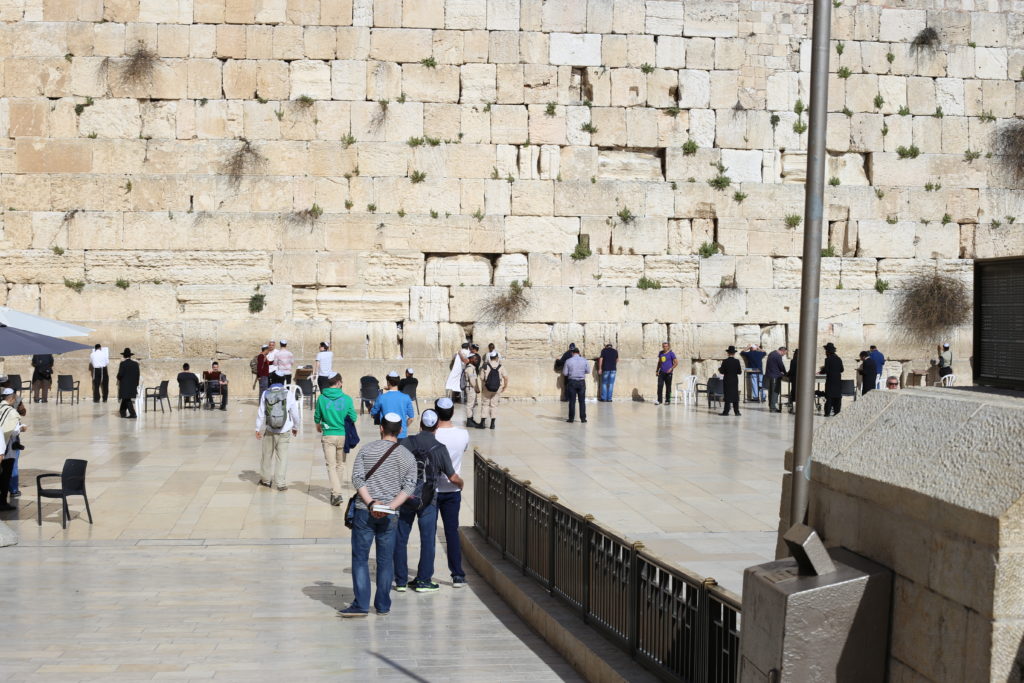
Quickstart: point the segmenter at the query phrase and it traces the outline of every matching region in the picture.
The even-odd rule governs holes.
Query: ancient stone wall
[[[0,179],[6,304],[95,327],[97,339],[117,350],[127,345],[147,359],[147,373],[166,376],[181,359],[229,358],[237,375],[262,339],[287,337],[302,360],[311,359],[321,338],[330,340],[346,374],[412,364],[439,387],[445,363],[466,335],[504,350],[516,396],[554,393],[551,360],[575,340],[592,356],[610,339],[626,359],[650,358],[667,338],[688,367],[705,376],[729,344],[797,342],[809,55],[808,3],[631,0],[1,0]],[[897,292],[911,274],[936,270],[970,280],[970,258],[1021,252],[1024,240],[1013,222],[1024,207],[990,152],[992,134],[1023,109],[1024,18],[1004,11],[969,11],[912,1],[899,8],[841,2],[834,8],[827,203],[829,257],[823,263],[821,336],[848,354],[875,342],[895,361],[922,360],[934,350],[900,343],[890,335]],[[515,320],[481,320],[481,305],[514,282],[529,282],[527,312]],[[623,361],[618,394],[650,388],[651,361]],[[959,363],[970,356],[970,334],[953,335]]]

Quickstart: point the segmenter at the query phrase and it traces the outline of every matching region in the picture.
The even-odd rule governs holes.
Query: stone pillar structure
[[[966,389],[923,388],[894,392],[876,391],[843,409],[841,418],[827,421],[816,429],[811,473],[810,522],[829,546],[841,546],[894,570],[889,672],[892,681],[1024,681],[1024,425],[1024,398]]]

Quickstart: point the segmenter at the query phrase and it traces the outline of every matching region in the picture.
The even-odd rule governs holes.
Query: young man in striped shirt
[[[379,615],[389,614],[391,604],[390,590],[394,577],[394,554],[398,521],[397,510],[415,490],[416,478],[416,463],[413,454],[398,443],[398,436],[402,429],[404,420],[398,414],[390,412],[382,416],[380,428],[381,439],[364,445],[357,454],[353,466],[352,484],[357,491],[355,518],[351,539],[352,574],[355,598],[351,605],[339,612],[342,617],[363,617],[368,613],[370,596],[369,555],[371,545],[376,544],[376,590],[373,604]]]

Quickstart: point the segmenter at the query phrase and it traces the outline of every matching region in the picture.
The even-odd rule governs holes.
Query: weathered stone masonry
[[[287,337],[301,359],[311,359],[318,341],[329,338],[347,376],[412,364],[437,389],[464,334],[505,350],[514,395],[551,395],[555,386],[550,360],[575,340],[592,356],[606,339],[621,349],[619,395],[650,388],[651,357],[666,337],[703,376],[728,344],[796,342],[802,227],[786,216],[801,214],[809,56],[807,3],[627,0],[0,0],[2,74],[0,179],[6,304],[98,328],[95,339],[142,354],[148,385],[182,362],[222,357],[238,378],[259,339]],[[850,353],[877,342],[892,360],[924,360],[933,349],[904,346],[891,337],[893,304],[901,284],[914,273],[936,269],[969,279],[972,259],[1024,251],[1022,202],[988,154],[992,131],[1023,110],[1024,17],[1008,11],[969,11],[913,0],[899,7],[847,2],[834,9],[829,128],[828,240],[838,256],[823,259],[821,338]],[[480,301],[514,280],[529,280],[532,304],[522,319],[511,324],[478,322]],[[227,168],[242,139],[252,142],[238,178]],[[959,363],[971,354],[967,329],[953,338]],[[926,26],[939,34],[936,46],[911,46]],[[258,288],[266,308],[250,315],[249,300]],[[570,257],[583,238],[593,254],[579,261]],[[718,242],[725,253],[703,258],[699,248]],[[721,191],[707,182],[720,174],[731,182]],[[638,289],[640,278],[658,281],[661,289]],[[138,62],[140,45],[155,54]]]

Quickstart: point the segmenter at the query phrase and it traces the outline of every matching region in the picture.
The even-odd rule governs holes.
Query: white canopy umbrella
[[[8,307],[0,306],[0,324],[11,328],[48,336],[61,338],[87,336],[95,330],[86,327],[49,319],[15,310]]]

